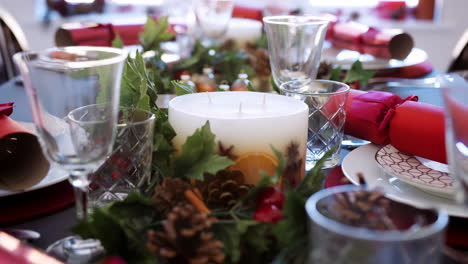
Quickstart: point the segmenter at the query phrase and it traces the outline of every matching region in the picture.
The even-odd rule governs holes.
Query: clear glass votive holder
[[[445,212],[432,209],[421,209],[391,200],[378,191],[368,190],[364,188],[349,185],[334,187],[320,191],[309,198],[306,204],[307,213],[310,219],[310,262],[325,264],[395,264],[419,264],[440,263],[445,232],[448,221],[448,216]]]
[[[307,149],[306,158],[306,170],[309,170],[315,166],[316,162],[322,158],[328,151],[333,150],[333,154],[325,161],[324,168],[328,168],[336,166],[340,160],[341,143],[343,138],[345,120],[346,116],[345,105],[350,87],[343,83],[333,81],[321,80],[314,80],[302,85],[298,88],[296,81],[284,83],[280,88],[281,94],[292,97],[305,102],[309,108]]]
[[[468,81],[456,74],[441,75],[437,77],[436,85],[442,89],[445,106],[446,145],[447,155],[450,171],[450,175],[456,180],[455,185],[457,188],[456,197],[458,201],[463,203],[468,207]]]
[[[294,81],[302,82],[316,78],[321,56],[323,43],[329,21],[323,18],[311,16],[268,16],[263,18],[268,44],[268,50],[270,58],[271,72],[276,85],[279,87],[285,82]]]
[[[90,176],[90,183],[88,193],[88,198],[89,208],[97,207],[101,207],[111,202],[125,199],[129,193],[134,191],[138,192],[142,186],[150,182],[151,178],[151,169],[153,145],[153,137],[155,121],[155,115],[145,110],[133,108],[120,107],[115,141],[111,155],[106,160],[95,173]]]

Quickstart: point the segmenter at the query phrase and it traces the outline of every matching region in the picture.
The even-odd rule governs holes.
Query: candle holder
[[[100,167],[97,171],[90,176],[91,182],[87,193],[88,197],[89,207],[102,207],[111,202],[125,199],[130,192],[139,192],[142,187],[150,183],[151,175],[151,167],[153,144],[153,133],[154,129],[155,115],[147,111],[140,109],[121,107],[119,113],[116,135],[112,153],[109,157]]]
[[[345,107],[346,100],[350,89],[348,85],[339,82],[322,80],[316,80],[304,85],[298,90],[296,86],[297,83],[293,81],[285,83],[280,88],[282,94],[305,102],[309,108],[306,170],[310,170],[315,164],[319,160],[329,151],[333,150],[332,156],[325,162],[324,167],[328,168],[336,166],[340,159],[340,155],[341,143],[343,138],[345,119],[346,116]]]
[[[312,244],[310,259],[312,263],[334,264],[373,263],[385,264],[400,263],[404,264],[421,263],[439,263],[444,242],[444,236],[449,216],[444,212],[438,210],[417,208],[391,200],[380,192],[354,186],[340,186],[323,190],[311,196],[306,203],[306,209],[310,219],[310,237]]]

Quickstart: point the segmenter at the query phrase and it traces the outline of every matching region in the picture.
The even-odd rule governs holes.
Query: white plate
[[[468,209],[461,205],[457,204],[454,200],[446,198],[435,196],[425,192],[402,181],[395,177],[388,175],[379,167],[374,158],[375,154],[382,147],[374,144],[370,144],[360,147],[349,153],[344,159],[342,163],[342,169],[345,176],[355,185],[359,185],[357,174],[362,173],[367,184],[371,188],[379,188],[385,192],[388,197],[407,204],[422,208],[429,208],[433,207],[445,210],[449,215],[454,216],[468,218]]]
[[[385,172],[407,183],[430,193],[448,198],[452,198],[454,194],[453,179],[448,173],[439,170],[435,170],[425,165],[418,159],[414,156],[403,153],[391,145],[390,144],[383,147],[376,153],[375,158],[376,161]],[[443,166],[448,167],[444,164],[440,164],[441,168]]]
[[[43,188],[60,182],[66,180],[69,176],[67,172],[57,167],[51,167],[48,173],[41,182],[23,191],[15,192],[3,190],[0,190],[0,197],[3,197],[18,194]]]
[[[414,47],[405,60],[388,59],[378,58],[373,56],[369,54],[362,54],[356,51],[349,50],[345,49],[339,49],[332,47],[330,43],[325,42],[322,54],[322,60],[334,64],[339,65],[345,69],[349,69],[353,63],[357,60],[361,61],[364,69],[369,70],[375,70],[394,69],[417,64],[421,63],[427,60],[428,57],[426,52],[422,50]]]

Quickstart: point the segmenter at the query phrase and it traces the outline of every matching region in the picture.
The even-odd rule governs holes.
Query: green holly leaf
[[[86,239],[91,238],[100,240],[108,255],[118,255],[122,257],[129,263],[155,263],[157,260],[153,254],[149,252],[141,238],[142,235],[141,230],[135,230],[134,226],[129,224],[129,218],[137,218],[144,214],[148,220],[150,215],[146,213],[149,208],[141,211],[141,207],[135,205],[143,205],[147,207],[146,203],[137,202],[131,197],[129,202],[117,202],[103,208],[97,208],[89,215],[88,219],[80,222],[71,229],[74,233]],[[115,206],[119,208],[111,209]],[[136,215],[131,215],[131,213]]]
[[[211,131],[208,120],[202,128],[196,130],[192,136],[188,137],[182,148],[182,152],[180,155],[173,158],[173,164],[175,172],[175,176],[181,177],[185,177],[202,180],[204,172],[214,174],[220,170],[224,169],[233,164],[233,161],[226,157],[215,154],[215,136]]]
[[[271,242],[266,236],[269,226],[264,224],[259,223],[253,220],[237,220],[235,221],[229,220],[221,223],[219,222],[214,222],[212,228],[217,239],[224,243],[223,251],[226,255],[225,263],[239,263],[239,262],[243,256],[242,248],[245,247],[249,248],[249,253],[252,254],[255,252],[260,254],[264,252],[268,249]]]
[[[358,60],[357,61],[353,63],[351,69],[347,71],[346,75],[343,81],[345,83],[351,83],[357,81],[361,83],[366,83],[374,76],[376,72],[374,71],[368,71],[363,69],[362,63]]]
[[[290,190],[285,193],[285,201],[283,205],[282,213],[284,217],[284,219],[276,224],[273,231],[279,242],[281,246],[286,246],[307,233],[307,217],[305,209],[305,197],[299,193],[292,190]]]
[[[117,34],[112,42],[112,47],[119,48],[123,48],[124,46],[123,40],[121,39],[120,35]]]
[[[188,94],[195,93],[195,92],[191,86],[185,83],[182,83],[178,81],[174,80],[170,82],[172,84],[174,88],[175,86],[175,91],[177,96]]]
[[[341,67],[335,67],[337,68],[333,68],[330,73],[328,79],[334,81],[340,81],[340,75],[342,70]]]

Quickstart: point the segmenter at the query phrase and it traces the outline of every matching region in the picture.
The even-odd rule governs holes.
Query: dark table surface
[[[41,238],[30,243],[35,247],[43,249],[55,241],[72,234],[70,229],[76,222],[74,205],[55,212],[35,218],[0,226],[1,227],[33,229],[41,234]],[[32,120],[27,100],[23,86],[11,79],[10,81],[0,86],[0,103],[9,102],[14,102],[15,106],[13,114],[10,117],[18,121],[32,122]],[[419,101],[429,103],[436,105],[443,105],[442,96],[439,89],[435,88],[399,87],[387,87],[384,91],[392,92],[404,98],[413,94],[419,96]],[[342,153],[342,159],[350,151],[343,148]],[[446,259],[443,263],[454,263]],[[1,206],[1,198],[0,199]]]

